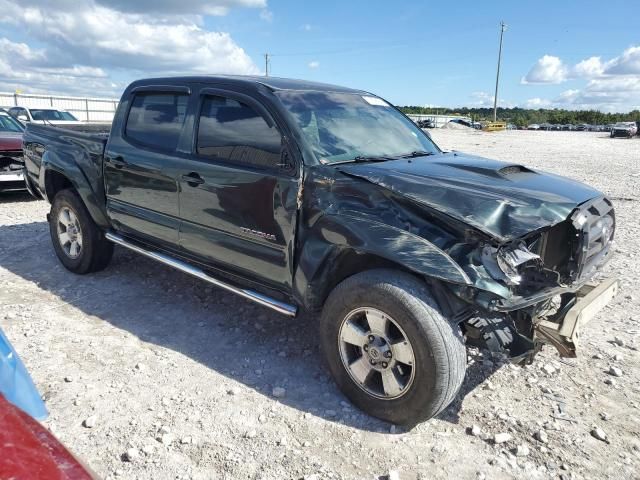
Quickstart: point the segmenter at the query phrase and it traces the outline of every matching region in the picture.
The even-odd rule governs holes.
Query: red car
[[[8,339],[0,328],[0,479],[90,480],[96,477],[61,444],[55,437],[33,418],[44,420],[48,414],[46,408],[26,369]]]
[[[21,190],[26,188],[22,172],[23,165],[22,138],[24,129],[23,125],[12,117],[4,110],[0,108],[0,191],[9,190]]]
[[[90,480],[95,478],[53,435],[29,415],[10,403],[0,393],[0,479],[38,479],[61,480]]]

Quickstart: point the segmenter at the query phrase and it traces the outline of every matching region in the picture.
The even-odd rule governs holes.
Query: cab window
[[[197,153],[201,156],[218,159],[232,163],[260,168],[277,168],[280,162],[281,142],[281,135],[275,126],[270,127],[261,114],[248,105],[233,99],[220,96],[206,96],[203,101],[198,127],[197,140]]]
[[[125,134],[128,138],[145,146],[171,152],[176,150],[186,115],[188,95],[171,93],[135,94],[126,123]]]

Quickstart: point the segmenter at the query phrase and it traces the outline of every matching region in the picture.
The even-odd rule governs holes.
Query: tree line
[[[623,121],[640,121],[640,110],[634,110],[627,113],[606,113],[595,110],[536,109],[516,108],[497,108],[497,117],[499,121],[505,121],[520,126],[545,123],[556,124],[578,124],[605,125]],[[456,114],[471,117],[473,121],[491,121],[493,117],[493,108],[472,108],[466,107],[454,108],[433,108],[414,106],[404,106],[398,108],[406,114],[439,114],[452,115]]]

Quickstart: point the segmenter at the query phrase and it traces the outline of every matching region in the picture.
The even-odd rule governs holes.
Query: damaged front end
[[[601,196],[577,207],[566,220],[550,227],[532,233],[520,239],[497,245],[484,245],[478,254],[469,256],[468,270],[474,273],[476,281],[488,289],[478,293],[477,300],[489,313],[490,317],[499,319],[501,324],[512,331],[512,341],[506,347],[513,360],[529,362],[545,343],[553,345],[563,357],[575,357],[581,327],[595,316],[615,295],[618,289],[618,279],[606,279],[600,283],[592,282],[593,277],[610,258],[615,228],[615,215],[611,201]],[[487,274],[498,283],[491,287]]]
[[[590,319],[616,294],[617,282],[612,280],[594,288],[590,282],[611,256],[616,222],[612,203],[598,191],[579,182],[523,167],[456,153],[435,155],[426,158],[338,166],[339,175],[329,191],[322,189],[328,197],[326,211],[337,212],[335,218],[344,221],[340,229],[324,228],[325,232],[336,230],[332,238],[357,238],[345,243],[380,256],[424,277],[431,285],[442,284],[452,320],[462,326],[469,343],[484,343],[487,348],[505,351],[516,361],[530,361],[545,343],[554,345],[563,357],[575,357],[580,326]],[[345,218],[359,218],[369,225],[348,223]]]
[[[0,191],[6,190],[23,189],[25,188],[22,170],[24,166],[22,151],[18,149],[12,150],[0,150]]]

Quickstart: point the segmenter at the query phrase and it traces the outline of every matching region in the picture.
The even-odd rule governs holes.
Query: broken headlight
[[[530,251],[523,242],[512,245],[495,248],[491,246],[485,246],[482,251],[482,262],[489,273],[494,279],[502,281],[509,285],[519,285],[522,280],[522,273],[524,268],[541,262],[540,256]]]

